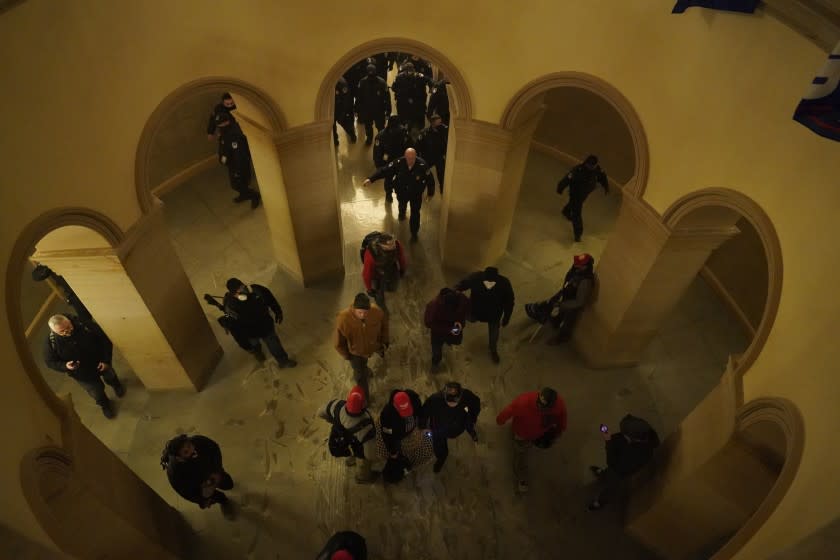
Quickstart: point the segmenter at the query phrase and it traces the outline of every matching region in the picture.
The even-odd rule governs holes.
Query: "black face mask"
[[[224,103],[222,106],[224,110],[229,112],[235,110],[237,107],[235,103],[229,107],[224,105]]]

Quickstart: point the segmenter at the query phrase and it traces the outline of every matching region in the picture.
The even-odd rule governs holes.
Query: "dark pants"
[[[283,347],[281,342],[276,332],[272,331],[269,335],[262,337],[249,339],[252,346],[252,352],[261,352],[261,341],[266,345],[269,351],[279,364],[288,360],[289,356]]]
[[[566,218],[572,222],[575,240],[578,241],[582,235],[583,229],[582,211],[583,201],[579,200],[570,199],[568,203],[563,207],[562,213]]]
[[[386,194],[386,196],[388,195],[392,195],[395,189],[394,188],[394,184],[393,177],[386,177],[384,180],[384,190]]]
[[[500,334],[500,319],[495,321],[491,321],[487,323],[488,327],[489,347],[492,352],[497,352],[498,341]]]
[[[605,505],[614,501],[623,491],[625,486],[624,481],[625,479],[613,470],[607,468],[602,471],[602,475],[598,479],[598,484],[599,492],[596,500],[602,505]]]
[[[257,191],[250,189],[251,175],[251,169],[250,165],[246,166],[235,166],[229,165],[228,168],[229,176],[229,180],[231,188],[239,193],[239,195],[245,199],[252,199],[258,196]]]
[[[437,465],[442,466],[445,462],[449,454],[448,443],[448,439],[454,439],[461,435],[464,432],[459,432],[455,434],[447,433],[443,431],[433,431],[432,441],[434,454],[437,460]],[[475,429],[468,426],[466,430],[471,435],[475,433]]]
[[[408,100],[404,100],[397,103],[397,110],[399,118],[407,125],[410,131],[423,129],[425,124],[425,102],[421,103],[418,99],[409,104]]]
[[[353,117],[351,115],[348,117],[344,117],[340,119],[335,119],[333,125],[333,131],[334,143],[337,145],[339,141],[337,132],[336,123],[340,124],[352,142],[356,142],[356,135]]]
[[[381,131],[384,127],[385,122],[385,118],[384,114],[371,119],[365,119],[363,122],[365,130],[366,137],[366,141],[370,142],[374,139],[373,129],[373,125],[376,125],[377,132]]]
[[[463,333],[457,337],[451,336],[442,336],[431,333],[432,361],[432,365],[438,365],[442,359],[443,344],[454,345],[460,345],[462,340]]]
[[[444,181],[445,171],[445,160],[441,160],[435,163],[436,174],[438,181],[439,193],[443,194]]]
[[[399,276],[395,274],[393,278],[383,277],[382,278],[374,277],[372,284],[372,288],[374,291],[374,299],[377,305],[384,311],[386,315],[390,313],[386,305],[386,291],[392,292],[396,290],[399,282]]]
[[[353,372],[353,376],[355,384],[361,387],[363,390],[367,399],[370,400],[369,383],[369,370],[367,366],[368,358],[361,356],[351,355],[350,362]]]
[[[98,406],[102,407],[107,406],[110,402],[105,392],[103,381],[116,390],[121,384],[112,367],[105,370],[95,377],[92,375],[83,379],[74,379],[95,401]]]
[[[414,236],[419,232],[420,226],[420,215],[423,199],[423,193],[413,196],[409,193],[405,192],[397,191],[398,205],[399,216],[405,216],[407,207],[410,206],[409,229]]]

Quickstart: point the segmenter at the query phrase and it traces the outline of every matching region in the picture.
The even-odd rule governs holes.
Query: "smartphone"
[[[605,434],[608,433],[609,430],[607,425],[602,423],[601,425],[600,423],[600,432]]]

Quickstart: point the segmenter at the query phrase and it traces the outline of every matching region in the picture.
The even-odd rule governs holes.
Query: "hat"
[[[367,74],[368,73],[375,73],[377,69],[376,65],[374,64],[368,64],[366,67]]]
[[[539,396],[544,400],[546,404],[541,406],[544,408],[549,408],[553,407],[557,399],[557,392],[551,388],[546,387],[539,390]],[[538,406],[540,406],[539,401],[538,402]]]
[[[392,400],[393,405],[401,417],[407,417],[412,416],[414,412],[410,397],[405,391],[398,391],[394,396]]]
[[[487,267],[484,272],[485,279],[492,280],[496,280],[499,276],[498,272],[498,268],[494,267]]]
[[[449,308],[453,309],[457,307],[459,302],[459,298],[456,292],[450,288],[443,288],[440,293],[443,299],[444,305]]]
[[[342,549],[335,552],[331,555],[330,560],[354,560],[354,558],[350,552],[345,549]]]
[[[358,309],[370,309],[371,307],[370,298],[364,293],[359,293],[355,296],[353,304],[353,308]]]
[[[359,414],[364,407],[365,395],[363,389],[358,386],[354,386],[349,393],[345,403],[345,407],[348,413],[353,414]]]
[[[590,166],[596,165],[598,164],[598,160],[597,156],[593,155],[589,155],[584,161],[584,164]]]
[[[226,283],[227,290],[232,293],[235,293],[240,287],[244,285],[242,281],[237,278],[229,278]]]
[[[574,266],[581,268],[586,266],[593,262],[593,258],[590,254],[584,253],[583,254],[575,255],[573,262]]]

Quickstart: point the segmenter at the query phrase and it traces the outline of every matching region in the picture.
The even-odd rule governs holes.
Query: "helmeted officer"
[[[404,220],[406,216],[406,206],[411,205],[411,214],[409,222],[412,243],[416,241],[420,226],[420,212],[422,204],[424,189],[427,193],[427,198],[433,197],[435,184],[430,168],[422,158],[417,157],[417,152],[413,148],[409,148],[404,151],[404,156],[379,169],[362,183],[366,186],[382,178],[389,176],[394,177],[394,184],[399,206],[399,220]]]
[[[340,124],[347,134],[351,143],[355,143],[357,139],[354,124],[354,98],[352,94],[347,80],[342,76],[336,84],[335,91],[334,121],[333,128],[334,145],[338,146],[339,142],[336,126],[336,123]]]
[[[450,123],[450,115],[448,95],[446,86],[449,82],[445,80],[439,80],[432,86],[428,102],[427,115],[430,119],[433,114],[437,114],[441,116],[443,123],[448,126]]]
[[[227,112],[216,113],[216,126],[220,134],[219,144],[220,148],[219,158],[221,163],[228,168],[230,186],[239,193],[233,200],[236,204],[250,199],[253,210],[260,205],[261,199],[260,195],[257,191],[250,188],[252,161],[247,139],[239,125],[231,114]]]
[[[557,184],[557,193],[562,194],[566,187],[569,187],[569,200],[562,210],[563,215],[572,222],[575,242],[579,242],[583,231],[582,210],[583,203],[596,186],[596,182],[603,186],[606,195],[610,192],[607,177],[605,173],[598,164],[598,158],[594,155],[589,155],[582,164],[576,166]]]
[[[374,139],[373,127],[375,123],[378,133],[383,130],[386,117],[391,113],[391,101],[388,87],[386,81],[377,75],[377,68],[375,64],[368,64],[367,69],[367,75],[359,81],[355,103],[355,109],[359,122],[364,124],[366,136],[366,145],[371,145]]]
[[[406,62],[395,79],[391,87],[395,95],[398,114],[410,128],[418,130],[424,128],[427,97],[427,87],[430,82],[430,78],[416,71],[412,62]]]
[[[443,192],[446,156],[448,141],[448,126],[443,123],[440,115],[435,114],[430,117],[430,126],[423,130],[418,137],[417,144],[418,153],[426,162],[430,166],[435,166],[440,191],[441,195]]]
[[[376,168],[382,168],[386,166],[404,155],[406,149],[410,147],[411,141],[407,131],[402,125],[400,118],[396,115],[391,115],[388,119],[386,128],[380,131],[377,135],[374,143],[373,152],[373,161]],[[386,202],[390,203],[393,199],[392,195],[394,188],[393,181],[393,177],[386,175],[384,185],[386,196]]]

